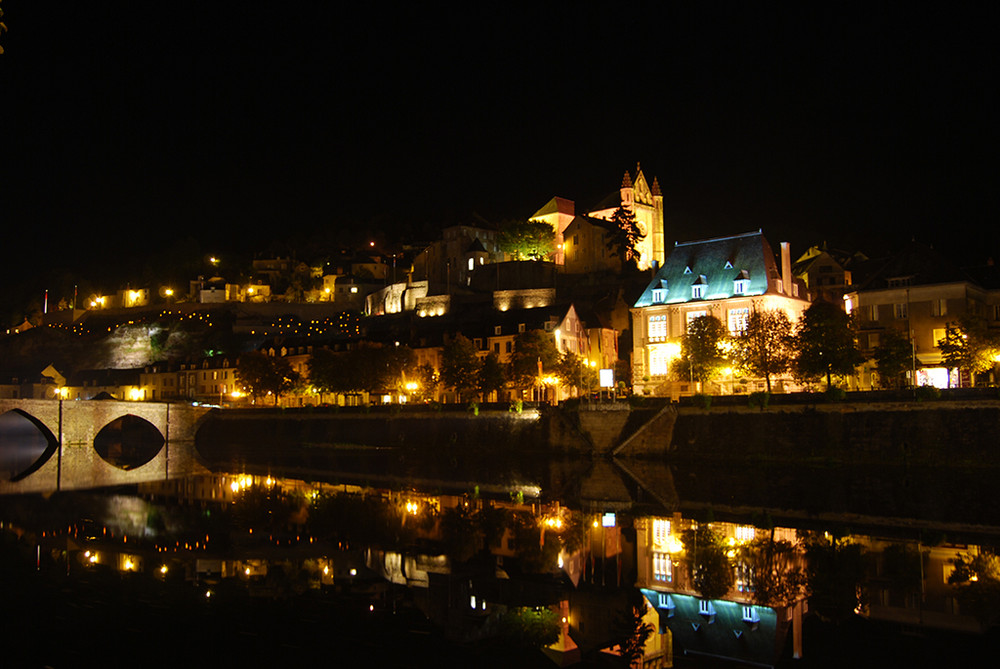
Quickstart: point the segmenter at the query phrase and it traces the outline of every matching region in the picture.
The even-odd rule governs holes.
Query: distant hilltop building
[[[590,218],[609,222],[617,209],[622,206],[634,214],[638,228],[643,237],[636,245],[639,269],[650,269],[654,264],[661,265],[665,259],[665,249],[663,197],[656,177],[650,186],[638,163],[634,180],[629,172],[625,172],[619,189],[611,193],[585,215]],[[549,223],[555,229],[557,249],[553,259],[558,267],[566,265],[567,228],[577,219],[574,201],[559,197],[554,197],[530,217],[530,220]],[[601,255],[594,249],[576,248],[577,252],[589,257]],[[601,235],[594,235],[595,243],[606,243]]]

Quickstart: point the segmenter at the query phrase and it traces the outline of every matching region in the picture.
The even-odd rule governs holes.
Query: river
[[[635,647],[647,666],[730,666],[720,658],[766,666],[841,666],[845,663],[944,666],[971,659],[995,642],[998,605],[990,563],[1000,532],[1000,519],[989,495],[992,478],[970,469],[946,472],[906,468],[794,467],[595,458],[472,459],[450,450],[441,455],[382,448],[297,448],[263,462],[203,461],[185,477],[120,487],[4,497],[0,501],[8,617],[3,642],[12,666],[290,666],[297,664],[399,666],[626,666],[620,655]],[[984,578],[953,585],[956,563],[973,565]]]

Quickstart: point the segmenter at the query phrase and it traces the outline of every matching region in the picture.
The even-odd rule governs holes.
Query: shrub
[[[699,408],[708,409],[711,407],[712,400],[712,396],[704,393],[697,393],[692,396],[692,401],[694,406]]]
[[[521,399],[517,399],[510,402],[509,411],[512,413],[522,413],[523,407],[523,402]]]
[[[923,385],[916,388],[914,393],[915,397],[918,402],[939,400],[941,397],[941,393],[939,389],[933,386]]]
[[[479,405],[477,401],[472,401],[467,405],[467,410],[475,416],[479,416]]]
[[[770,393],[766,391],[756,391],[749,394],[749,408],[755,408],[759,407],[762,411],[769,406]]]

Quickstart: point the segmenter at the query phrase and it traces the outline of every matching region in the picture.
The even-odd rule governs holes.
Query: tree
[[[806,575],[800,564],[800,555],[794,545],[786,541],[775,541],[774,537],[775,533],[772,527],[769,538],[759,538],[739,548],[739,560],[749,573],[753,601],[760,605],[776,607],[789,605],[805,595]]]
[[[945,337],[937,343],[945,363],[951,369],[964,369],[971,374],[974,386],[975,375],[991,370],[1000,358],[1000,335],[989,331],[987,324],[983,319],[969,314],[961,317],[957,323],[946,323]]]
[[[492,392],[501,390],[506,382],[506,370],[496,354],[492,351],[482,360],[478,375],[477,384],[477,389],[480,394],[484,402]]]
[[[902,375],[912,366],[913,358],[911,343],[903,333],[894,328],[889,328],[880,335],[878,344],[873,353],[881,385],[887,388],[898,388],[902,386]]]
[[[646,643],[654,630],[653,626],[644,620],[648,605],[644,596],[638,589],[631,589],[627,595],[626,611],[620,612],[616,618],[612,632],[614,638],[618,638],[621,657],[627,662],[630,667],[644,656]]]
[[[406,370],[412,366],[413,356],[412,350],[403,346],[387,346],[359,341],[357,348],[348,351],[334,352],[324,349],[319,349],[314,352],[309,362],[310,380],[313,386],[322,392],[350,392],[363,391],[371,393],[398,390],[402,382]]]
[[[557,374],[564,385],[574,387],[582,391],[588,391],[598,385],[598,376],[596,371],[588,365],[587,360],[580,355],[567,351],[561,356],[557,368]]]
[[[524,389],[531,387],[545,371],[555,371],[560,356],[552,335],[540,330],[534,330],[518,334],[515,338],[510,361],[510,379],[517,388]]]
[[[559,640],[560,624],[557,615],[547,607],[521,607],[509,609],[499,618],[499,634],[507,642],[517,647],[536,650],[552,644]]]
[[[778,375],[787,371],[792,359],[791,323],[785,311],[777,310],[759,311],[755,309],[750,313],[745,329],[735,336],[734,356],[737,366],[750,376],[765,377],[767,392],[771,392],[771,375]]]
[[[798,324],[794,341],[797,354],[793,364],[793,370],[798,378],[807,381],[825,376],[828,387],[832,385],[832,376],[844,377],[853,374],[855,367],[864,361],[864,356],[857,347],[852,319],[836,305],[825,301],[821,301],[813,304],[805,311]]]
[[[693,318],[688,325],[688,329],[681,342],[681,355],[674,363],[674,375],[693,381],[705,382],[714,376],[726,365],[727,361],[723,346],[729,337],[726,328],[718,318],[706,315]]]
[[[612,250],[621,258],[623,266],[628,265],[636,266],[639,259],[639,254],[635,247],[638,241],[646,237],[640,231],[633,211],[623,205],[617,208],[610,220],[613,225],[607,244],[608,248]]]
[[[526,221],[511,221],[504,224],[501,228],[498,239],[498,243],[500,250],[518,260],[541,260],[555,251],[555,232],[551,225],[543,222]]]
[[[727,550],[721,537],[706,525],[701,525],[695,530],[688,530],[682,533],[682,541],[692,569],[694,586],[705,599],[718,599],[724,597],[732,587],[734,576],[732,567],[727,556]]]
[[[269,356],[261,352],[252,352],[241,355],[235,371],[237,379],[243,387],[254,399],[269,392],[275,396],[275,405],[277,405],[281,394],[291,389],[298,380],[299,376],[297,372],[293,371],[288,361],[284,358]]]
[[[414,374],[412,375],[418,386],[417,393],[420,398],[426,400],[431,400],[436,396],[436,392],[440,382],[440,378],[438,372],[429,363],[425,363],[418,366]]]
[[[457,334],[443,349],[440,376],[442,383],[447,387],[454,389],[461,399],[470,391],[477,388],[479,377],[480,363],[473,343],[467,338],[461,334]]]

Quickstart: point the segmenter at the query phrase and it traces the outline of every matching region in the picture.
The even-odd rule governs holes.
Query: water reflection
[[[4,570],[34,570],[31,583],[14,593],[11,604],[40,614],[38,597],[64,611],[96,612],[129,624],[115,608],[127,600],[135,626],[171,625],[185,635],[205,634],[198,626],[232,616],[222,627],[249,644],[239,653],[251,660],[285,660],[283,647],[300,659],[329,660],[329,638],[337,639],[339,656],[389,664],[403,656],[410,665],[495,666],[536,661],[621,667],[623,653],[648,667],[669,666],[679,658],[723,658],[777,666],[802,655],[807,666],[863,652],[889,660],[910,653],[918,666],[930,646],[955,642],[945,633],[961,633],[969,653],[997,621],[999,571],[989,533],[944,534],[902,524],[863,534],[846,531],[843,523],[823,529],[815,517],[797,527],[773,520],[772,511],[717,512],[700,504],[682,512],[673,470],[635,463],[620,468],[604,461],[587,464],[550,463],[512,484],[495,477],[474,485],[460,479],[422,477],[425,485],[400,485],[397,472],[368,467],[346,477],[327,473],[311,481],[248,468],[111,490],[3,498]],[[24,650],[26,659],[71,663],[84,657],[89,634],[101,631],[83,624],[61,650]],[[163,658],[204,664],[170,645]],[[124,634],[116,641],[131,652],[149,653]],[[557,498],[543,493],[555,486],[564,493]],[[920,642],[900,635],[901,631],[922,635]],[[221,660],[214,650],[203,663]],[[20,630],[33,640],[38,631]]]

